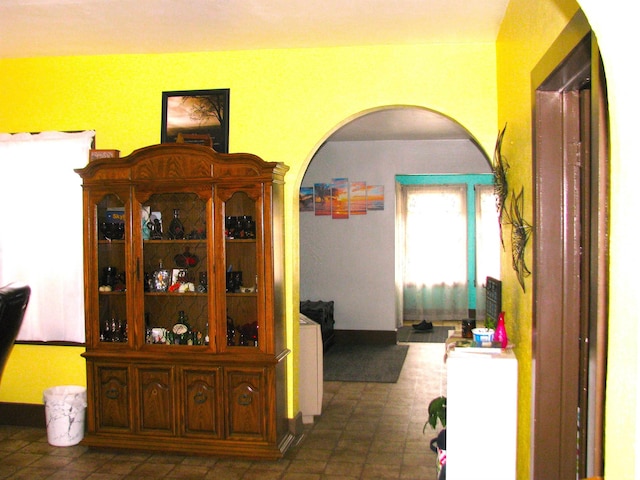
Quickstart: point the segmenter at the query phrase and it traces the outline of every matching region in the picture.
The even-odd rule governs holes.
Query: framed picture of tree
[[[162,93],[162,119],[161,142],[166,143],[181,141],[187,142],[193,139],[198,143],[212,146],[215,150],[221,153],[228,153],[229,117],[229,89],[217,89],[213,90],[171,91]],[[208,137],[210,141],[202,141]]]

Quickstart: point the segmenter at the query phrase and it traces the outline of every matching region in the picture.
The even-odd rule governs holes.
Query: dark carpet
[[[335,344],[324,354],[324,381],[392,383],[397,382],[405,360],[409,345],[365,345]]]
[[[444,343],[448,337],[448,332],[455,329],[454,327],[442,326],[434,326],[432,331],[420,331],[415,329],[411,326],[403,326],[397,330],[397,342],[405,342],[412,343],[410,342],[423,343]]]

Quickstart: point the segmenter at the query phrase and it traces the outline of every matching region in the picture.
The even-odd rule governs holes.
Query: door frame
[[[597,44],[584,15],[580,11],[532,72],[532,92],[534,108],[533,136],[534,214],[533,346],[532,372],[533,380],[531,478],[572,478],[603,474],[604,391],[606,367],[607,285],[608,253],[608,126],[606,120],[606,94]],[[579,93],[585,82],[590,82],[590,94],[586,104],[590,107],[588,145],[583,145],[580,112],[585,105],[585,97]],[[582,434],[579,460],[575,457],[578,429]]]

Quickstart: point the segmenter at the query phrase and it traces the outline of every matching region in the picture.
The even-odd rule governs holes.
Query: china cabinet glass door
[[[194,193],[153,193],[140,207],[141,211],[142,259],[144,274],[144,331],[144,344],[182,346],[190,345],[203,346],[209,344],[209,320],[210,263],[207,242],[207,214],[209,201]]]
[[[261,219],[256,208],[255,192],[238,191],[221,195],[227,199],[224,203],[224,259],[226,322],[226,347],[259,347],[261,339],[261,327],[259,319],[262,318],[262,305],[260,301],[262,291],[261,282],[263,274],[259,260],[260,256],[259,240],[262,234]]]
[[[97,277],[96,284],[98,292],[98,342],[103,343],[128,343],[129,337],[128,315],[126,297],[126,247],[125,236],[130,235],[125,230],[126,219],[125,204],[119,195],[112,193],[108,193],[98,198],[96,205],[97,235],[97,267],[95,273]]]

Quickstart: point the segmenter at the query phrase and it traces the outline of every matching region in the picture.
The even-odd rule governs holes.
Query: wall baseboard
[[[396,330],[390,331],[354,330],[335,330],[334,335],[335,343],[340,344],[397,344],[397,334]]]
[[[0,425],[6,425],[30,427],[41,428],[46,428],[45,412],[45,408],[43,404],[28,404],[18,403],[0,402]]]

